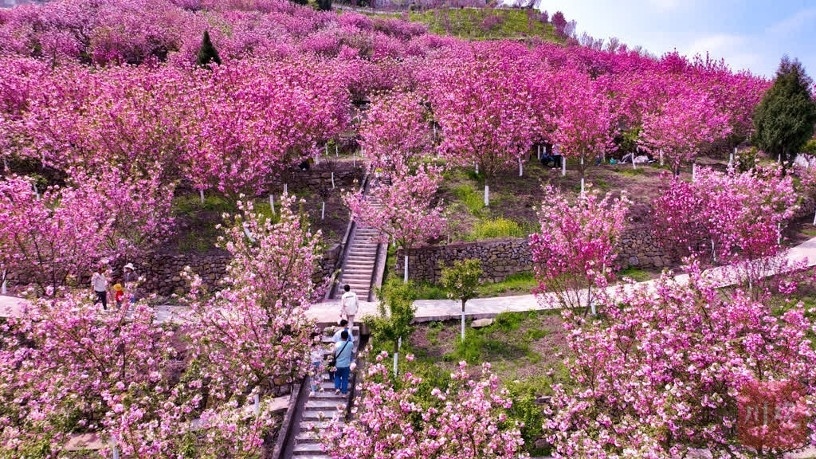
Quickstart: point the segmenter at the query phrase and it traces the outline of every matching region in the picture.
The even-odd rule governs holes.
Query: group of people
[[[127,263],[123,268],[123,274],[121,278],[115,278],[113,282],[113,286],[109,288],[109,283],[104,264],[100,265],[91,277],[91,286],[95,295],[94,304],[102,303],[103,310],[107,310],[109,292],[118,309],[135,302],[135,290],[137,279],[133,263]]]
[[[353,360],[354,342],[354,336],[352,331],[354,324],[354,319],[358,310],[358,299],[356,293],[352,291],[347,283],[344,287],[344,293],[341,300],[341,317],[339,323],[339,328],[335,331],[328,349],[324,349],[321,344],[321,337],[319,333],[314,334],[315,343],[311,353],[312,368],[311,377],[311,395],[318,391],[322,391],[321,382],[323,375],[327,370],[334,383],[335,393],[344,395],[348,394],[349,376],[355,365]],[[329,363],[325,364],[328,358]]]

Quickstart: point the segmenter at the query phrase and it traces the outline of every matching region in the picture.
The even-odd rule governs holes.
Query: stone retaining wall
[[[207,288],[216,288],[226,272],[226,267],[231,257],[227,251],[216,249],[205,253],[165,254],[155,253],[148,256],[143,260],[135,263],[137,272],[144,280],[140,288],[146,293],[156,293],[162,296],[169,296],[173,294],[185,294],[188,290],[187,284],[180,274],[185,266],[190,266],[193,272],[199,275]],[[340,263],[340,245],[336,244],[321,257],[318,268],[313,275],[313,279],[318,285],[322,283],[323,279],[331,275]],[[120,268],[114,272],[121,272]]]
[[[292,191],[307,188],[317,190],[331,188],[331,179],[334,172],[335,187],[349,188],[356,183],[360,183],[365,174],[364,163],[360,161],[350,161],[345,158],[342,162],[333,158],[327,161],[324,155],[318,164],[312,164],[308,170],[302,170],[297,167],[290,167],[279,176],[267,183],[267,188],[276,193],[281,193],[285,182]]]
[[[451,265],[453,261],[471,258],[479,259],[482,263],[483,279],[489,282],[498,282],[513,274],[532,272],[532,260],[527,238],[510,238],[471,242],[463,242],[444,245],[422,247],[411,250],[409,254],[409,276],[412,280],[438,282],[441,274],[440,264],[446,266]],[[632,228],[627,230],[621,238],[618,262],[622,267],[632,267],[659,269],[670,266],[676,262],[662,247],[647,228]],[[400,250],[397,254],[396,272],[403,272],[404,253]]]

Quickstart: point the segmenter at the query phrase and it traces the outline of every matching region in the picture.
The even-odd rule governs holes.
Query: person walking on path
[[[341,318],[346,315],[348,322],[348,327],[349,329],[353,328],[355,315],[357,314],[358,308],[358,298],[356,293],[351,290],[349,284],[344,284],[344,292],[341,301]]]
[[[127,263],[123,268],[123,276],[125,295],[126,300],[128,305],[129,304],[135,303],[136,297],[136,286],[138,279],[137,274],[136,276],[134,265],[131,263]]]
[[[104,310],[107,310],[107,297],[108,281],[103,271],[104,270],[103,266],[98,266],[97,271],[92,274],[91,281],[92,288],[96,296],[94,304],[101,302]]]
[[[332,342],[336,343],[342,341],[341,335],[343,331],[347,331],[349,334],[350,340],[353,344],[354,340],[354,336],[349,326],[348,320],[344,319],[341,319],[340,324],[340,328],[337,329],[332,337]]]
[[[353,347],[349,332],[344,329],[341,334],[341,341],[336,343],[334,348],[335,370],[335,394],[341,394],[346,395],[348,392],[348,387]]]

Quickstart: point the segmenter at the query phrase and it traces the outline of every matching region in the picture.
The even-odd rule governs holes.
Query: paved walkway
[[[481,318],[494,317],[500,313],[550,309],[559,308],[558,304],[553,296],[520,295],[512,296],[473,299],[467,302],[466,315],[470,318]],[[459,318],[461,313],[461,303],[457,300],[415,300],[417,322],[434,321]],[[808,267],[816,265],[816,236],[788,250],[785,255],[790,263],[804,262]],[[339,318],[339,300],[330,300],[313,305],[307,313],[309,317],[314,318],[317,322],[326,323],[336,322]],[[719,288],[734,284],[735,279],[727,267],[711,269],[705,272]],[[0,317],[19,315],[21,299],[7,296],[0,296]],[[157,320],[162,321],[184,314],[186,308],[171,306],[157,306],[156,310]],[[361,301],[358,317],[377,314],[377,303]],[[628,288],[649,288],[655,281],[648,281],[632,284]],[[680,282],[688,281],[687,274],[674,277]],[[610,292],[618,287],[613,286],[608,289]],[[768,271],[767,275],[776,274]]]

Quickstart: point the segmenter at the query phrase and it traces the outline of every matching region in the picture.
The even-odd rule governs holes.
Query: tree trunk
[[[489,206],[489,187],[486,181],[484,191],[484,206],[487,207]]]
[[[408,282],[409,266],[408,268],[409,262],[409,257],[407,249],[406,252],[404,256],[404,275],[403,282],[406,283]]]
[[[461,324],[461,340],[464,341],[465,339],[465,308],[466,300],[462,299],[462,303]]]

